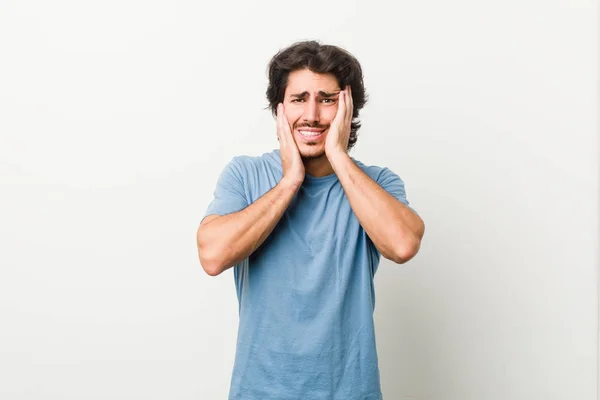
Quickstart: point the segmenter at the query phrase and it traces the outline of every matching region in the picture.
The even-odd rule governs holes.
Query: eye
[[[327,103],[329,103],[330,104],[335,102],[335,99],[325,98],[327,99],[323,99],[322,102]]]
[[[292,99],[291,102],[293,103],[297,103],[304,102],[304,99],[300,98],[294,98],[296,99]]]

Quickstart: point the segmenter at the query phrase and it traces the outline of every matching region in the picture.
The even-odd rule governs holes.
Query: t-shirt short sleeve
[[[418,214],[409,204],[406,194],[405,186],[403,181],[398,175],[388,168],[383,168],[380,173],[377,180],[381,187],[409,208],[414,212]]]
[[[205,213],[204,217],[214,214],[219,215],[224,215],[240,211],[249,205],[245,193],[243,174],[242,166],[237,158],[234,157],[226,166],[222,171],[218,179],[216,187],[214,191],[214,196]]]

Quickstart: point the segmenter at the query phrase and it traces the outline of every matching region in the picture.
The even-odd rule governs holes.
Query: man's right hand
[[[296,143],[293,136],[289,123],[284,112],[284,106],[280,103],[277,109],[277,133],[280,144],[280,153],[283,171],[283,178],[295,187],[299,188],[304,180],[305,176],[305,168]]]
[[[238,264],[252,254],[266,239],[272,232],[278,222],[291,203],[294,197],[304,180],[305,174],[304,165],[287,119],[284,114],[283,105],[279,104],[277,111],[277,133],[280,144],[280,154],[284,175],[280,182],[269,191],[243,209],[226,215],[209,215],[201,223],[197,233],[198,256],[204,270],[211,276],[218,275],[227,269]],[[240,181],[239,190],[243,192],[245,183]]]

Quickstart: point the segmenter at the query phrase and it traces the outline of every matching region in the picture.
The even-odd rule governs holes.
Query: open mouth
[[[308,142],[313,142],[321,139],[326,130],[326,129],[303,128],[301,128],[297,129],[297,130],[302,139],[303,139]]]

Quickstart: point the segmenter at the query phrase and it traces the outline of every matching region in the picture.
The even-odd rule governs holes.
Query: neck
[[[315,158],[303,159],[303,161],[306,173],[314,177],[322,177],[335,173],[326,155],[322,155],[321,157]]]

